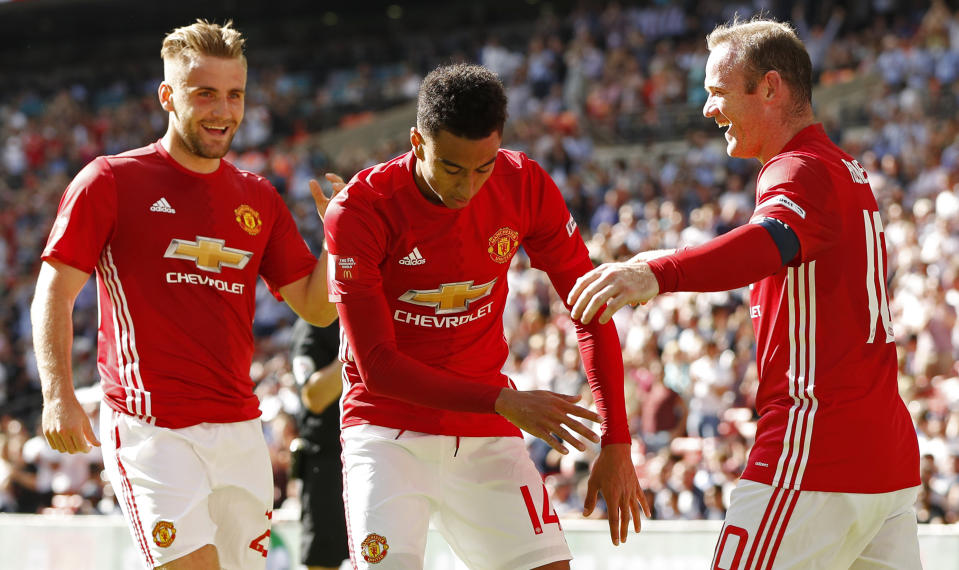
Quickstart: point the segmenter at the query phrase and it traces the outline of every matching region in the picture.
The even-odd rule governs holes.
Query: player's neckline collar
[[[162,140],[158,139],[154,144],[155,151],[159,154],[170,164],[175,168],[185,174],[202,179],[209,179],[214,178],[221,174],[227,166],[227,161],[221,157],[218,168],[214,171],[209,173],[203,173],[192,170],[186,167],[173,158],[162,144]]]

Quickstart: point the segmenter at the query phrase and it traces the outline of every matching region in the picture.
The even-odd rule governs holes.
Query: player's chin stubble
[[[230,149],[235,132],[230,135],[221,148],[216,148],[211,145],[205,144],[201,139],[201,134],[196,128],[181,133],[181,138],[188,151],[198,157],[206,159],[219,159],[224,157]]]

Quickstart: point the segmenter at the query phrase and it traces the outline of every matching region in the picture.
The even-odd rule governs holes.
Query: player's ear
[[[415,126],[410,128],[410,140],[414,153],[419,160],[424,160],[424,138]]]
[[[761,92],[765,99],[770,100],[779,95],[783,95],[783,84],[781,76],[779,72],[775,70],[769,70],[763,77],[760,84]]]
[[[158,86],[158,97],[162,108],[168,112],[174,112],[175,110],[172,99],[173,87],[168,82],[164,81]]]

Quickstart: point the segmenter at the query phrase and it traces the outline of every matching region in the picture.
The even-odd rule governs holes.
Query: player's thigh
[[[725,570],[756,567],[782,569],[819,569],[848,568],[878,533],[884,522],[894,511],[889,494],[854,494],[785,490],[750,481],[740,481],[732,495],[725,523],[717,543],[712,567]]]
[[[435,437],[417,437],[407,434],[396,440],[399,430],[367,425],[347,427],[342,432],[343,451],[344,497],[350,556],[357,569],[387,570],[400,569],[420,570],[423,565],[431,505],[430,493],[436,486],[436,463],[429,458]]]
[[[315,452],[304,452],[302,457],[301,530],[301,563],[309,567],[337,567],[349,556],[342,488],[342,465],[338,449]]]
[[[715,548],[712,569],[717,570],[736,570],[771,565],[778,554],[782,536],[792,536],[793,529],[786,533],[790,518],[795,509],[798,493],[794,491],[788,491],[749,481],[741,480],[732,492],[726,518]]]
[[[250,421],[226,424],[204,424],[196,427],[205,444],[204,457],[210,466],[213,488],[209,501],[210,516],[216,525],[215,542],[223,570],[254,570],[265,567],[270,538],[273,496],[272,466],[259,419]]]
[[[918,527],[914,505],[918,491],[917,487],[893,493],[893,498],[898,504],[889,518],[884,521],[880,529],[850,567],[851,570],[922,570],[918,540]]]
[[[551,505],[540,474],[529,457],[522,439],[517,437],[463,438],[443,486],[442,502],[434,519],[437,527],[457,555],[472,569],[530,569],[558,562],[561,567],[571,556],[560,522]]]
[[[209,515],[208,500],[211,490],[208,485],[209,475],[190,443],[173,430],[157,428],[128,416],[114,412],[104,404],[101,414],[101,439],[105,470],[121,506],[136,549],[147,566],[151,568],[176,560],[214,542],[215,526]]]

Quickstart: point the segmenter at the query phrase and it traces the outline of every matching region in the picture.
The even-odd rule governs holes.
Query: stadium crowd
[[[438,58],[457,56],[477,60],[500,74],[509,89],[511,116],[505,146],[525,151],[546,167],[559,185],[597,263],[626,258],[639,251],[696,244],[746,222],[751,216],[758,163],[727,158],[717,135],[698,114],[703,101],[704,33],[717,21],[753,12],[755,5],[702,1],[691,19],[682,8],[666,4],[629,8],[615,4],[540,17],[523,44],[492,35],[463,51],[406,59],[423,63],[362,66],[328,75],[325,83],[302,72],[252,69],[246,117],[229,158],[240,167],[266,175],[287,200],[310,247],[317,252],[322,234],[306,181],[330,170],[346,176],[405,150],[403,131],[371,148],[345,148],[334,154],[322,150],[313,137],[315,124],[348,123],[367,101],[412,101],[421,77]],[[873,76],[877,87],[859,89],[847,110],[827,117],[827,132],[863,164],[883,212],[890,273],[887,284],[900,358],[900,392],[914,418],[920,442],[922,491],[917,509],[920,523],[959,522],[959,126],[959,12],[936,0],[923,14],[894,10],[895,2],[855,3],[857,10],[797,9],[789,14],[807,43],[820,85],[864,84]],[[97,88],[77,83],[42,95],[25,89],[0,100],[0,512],[116,512],[111,490],[103,482],[98,454],[69,456],[53,453],[37,430],[41,398],[30,338],[29,309],[38,263],[60,196],[73,174],[95,156],[137,147],[160,137],[166,120],[155,99],[155,84],[119,82]],[[673,294],[616,314],[626,368],[627,403],[634,437],[634,459],[658,519],[720,519],[754,434],[755,352],[746,291],[710,294]],[[542,388],[587,396],[570,318],[545,277],[516,255],[505,327],[512,354],[507,372],[522,388]],[[273,455],[277,506],[296,504],[298,488],[289,481],[289,446],[297,431],[291,415],[300,404],[290,367],[289,344],[293,314],[261,287],[254,330],[257,348],[252,370]],[[591,452],[559,456],[541,441],[529,438],[530,451],[546,479],[557,514],[579,516]],[[78,298],[74,315],[74,377],[96,421],[96,293],[92,280]],[[651,141],[678,137],[681,143],[654,145]],[[598,150],[599,142],[629,143]]]

